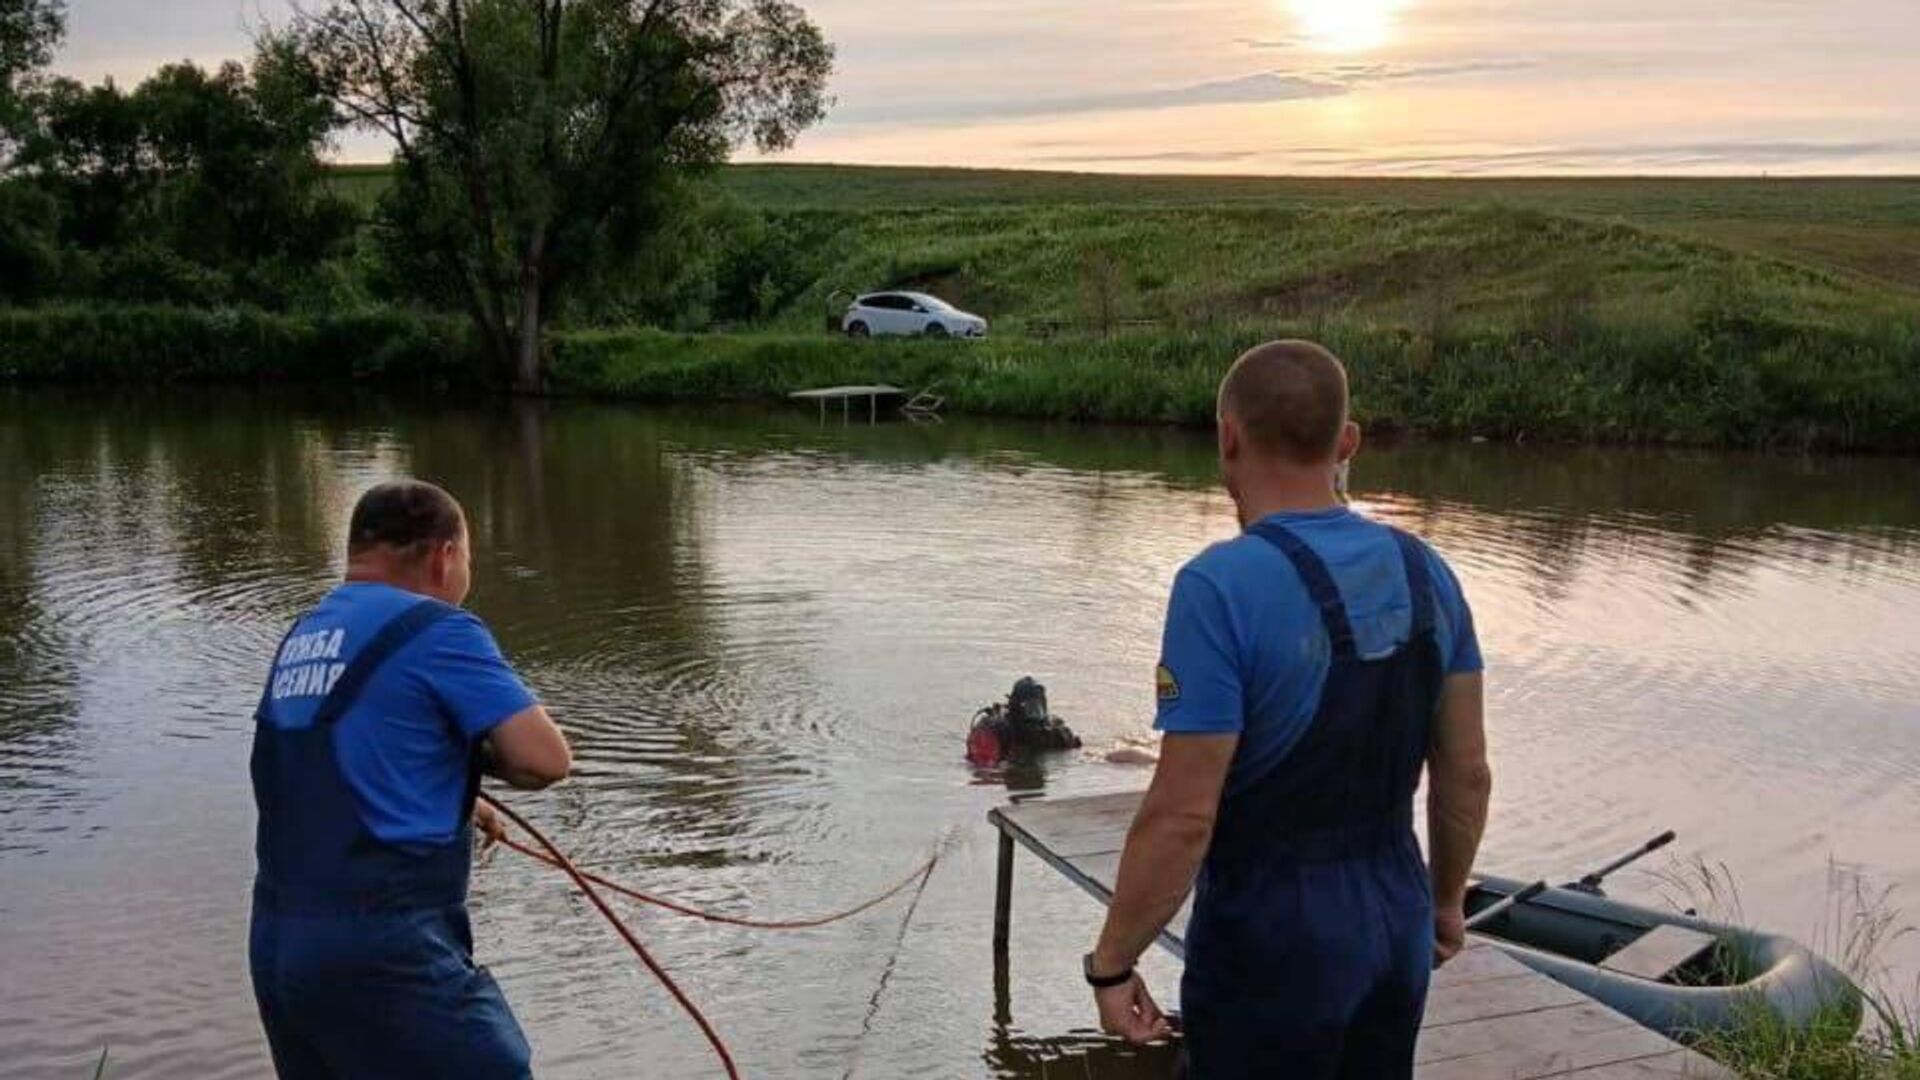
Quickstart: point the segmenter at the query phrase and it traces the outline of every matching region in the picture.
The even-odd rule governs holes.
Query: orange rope
[[[597,892],[593,881],[574,866],[570,860],[538,830],[513,810],[482,792],[479,798],[504,815],[546,849],[546,861],[566,872],[626,942],[642,962],[663,985],[698,1026],[721,1061],[730,1080],[739,1080],[739,1072],[725,1043],[705,1016],[653,957],[635,935]]]
[[[577,872],[589,882],[616,894],[681,915],[719,924],[767,930],[788,930],[814,928],[845,920],[870,910],[899,895],[916,882],[930,875],[940,856],[937,852],[888,890],[852,908],[825,916],[788,920],[758,920],[709,912],[635,890],[586,871]],[[499,843],[510,850],[562,869],[567,868],[550,856],[509,838],[502,838]]]

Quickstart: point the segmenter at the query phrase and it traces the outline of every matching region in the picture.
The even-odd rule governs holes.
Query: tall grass
[[[979,343],[833,339],[816,334],[674,335],[647,331],[565,333],[552,341],[552,385],[563,393],[670,400],[769,399],[814,386],[884,381],[915,391],[936,384],[956,411],[1036,418],[1209,424],[1218,381],[1239,351],[1271,336],[1313,336],[1325,342],[1350,363],[1358,419],[1375,428],[1503,439],[1889,450],[1920,450],[1920,337],[1898,326],[1858,330],[1791,325],[1730,309],[1626,319],[1593,318],[1568,331],[1449,324],[1431,336],[1362,317],[1244,323],[1219,328],[1036,340],[1013,335]]]
[[[0,309],[0,380],[137,384],[214,381],[471,383],[478,376],[462,320],[424,317],[392,309],[316,316],[275,314],[252,309],[201,309],[159,306],[86,306]]]
[[[1827,916],[1812,947],[1833,957],[1859,988],[1865,1015],[1850,1001],[1833,1001],[1805,1026],[1790,1025],[1759,1000],[1744,1011],[1734,1029],[1702,1033],[1694,1046],[1748,1080],[1920,1080],[1920,983],[1902,990],[1882,957],[1892,944],[1915,932],[1896,905],[1893,889],[1872,889],[1859,877],[1830,867]],[[1744,922],[1735,878],[1725,865],[1696,862],[1662,876],[1671,891],[1669,897],[1707,912],[1712,919],[1736,925]]]

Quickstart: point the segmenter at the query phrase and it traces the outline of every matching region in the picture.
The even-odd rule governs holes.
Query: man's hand
[[[506,838],[506,823],[492,806],[484,802],[476,802],[473,814],[473,825],[483,835],[481,849],[483,853]]]
[[[1118,986],[1094,991],[1102,1028],[1108,1034],[1122,1037],[1132,1043],[1143,1044],[1164,1040],[1171,1035],[1171,1025],[1154,1001],[1143,979],[1136,973],[1129,981]]]
[[[1435,941],[1434,948],[1434,968],[1439,969],[1465,949],[1466,917],[1463,909],[1459,907],[1437,907],[1434,914]]]

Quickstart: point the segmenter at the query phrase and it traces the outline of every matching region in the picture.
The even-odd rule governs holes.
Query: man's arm
[[[1167,734],[1163,739],[1162,758],[1128,835],[1106,921],[1093,954],[1094,974],[1114,974],[1131,969],[1179,910],[1189,892],[1210,843],[1226,779],[1239,739],[1238,734]],[[1166,1035],[1165,1023],[1137,976],[1131,983],[1099,994],[1105,1029],[1135,1041],[1148,1041]]]
[[[542,705],[535,704],[514,715],[494,729],[483,744],[484,771],[521,790],[541,790],[567,778],[572,768],[572,756],[567,740]]]
[[[1436,963],[1444,963],[1464,946],[1464,895],[1487,820],[1492,783],[1484,724],[1484,679],[1479,672],[1451,675],[1446,681],[1429,753],[1428,806],[1429,855],[1436,912]]]

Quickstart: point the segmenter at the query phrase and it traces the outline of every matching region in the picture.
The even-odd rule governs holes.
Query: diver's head
[[[1008,698],[1008,710],[1013,719],[1030,723],[1045,723],[1049,718],[1045,687],[1029,676],[1017,681]]]

